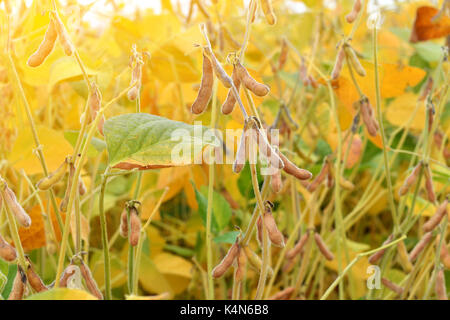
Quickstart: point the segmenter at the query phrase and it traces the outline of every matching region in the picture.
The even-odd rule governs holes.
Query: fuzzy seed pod
[[[344,45],[344,48],[346,55],[348,58],[351,64],[354,69],[358,74],[359,75],[363,77],[366,76],[366,72],[362,65],[361,64],[353,48],[349,45]]]
[[[439,300],[448,300],[448,299],[446,291],[445,279],[444,272],[441,268],[437,273],[436,277],[436,281],[435,285],[436,295]]]
[[[259,148],[259,150],[269,161],[272,167],[278,169],[284,169],[284,162],[283,162],[278,154],[270,144],[264,131],[257,127],[252,130],[256,130],[256,137]],[[251,136],[254,137],[254,135]]]
[[[87,288],[89,291],[91,293],[100,300],[103,300],[103,296],[97,285],[88,266],[86,265],[82,259],[80,259],[80,268],[81,274],[83,277],[85,281]]]
[[[281,42],[281,50],[278,62],[277,72],[278,71],[282,70],[285,65],[286,64],[289,52],[289,47],[287,42],[285,38],[283,38]]]
[[[269,238],[272,244],[279,247],[283,247],[285,246],[284,241],[284,237],[277,227],[277,225],[270,208],[266,205],[266,210],[263,215],[263,220],[265,227],[266,227]]]
[[[26,64],[31,67],[36,67],[42,64],[48,56],[52,51],[57,38],[57,32],[54,20],[50,18],[50,22],[49,24],[43,40],[38,48],[29,58]]]
[[[231,113],[233,110],[236,103],[236,98],[232,89],[230,89],[227,96],[225,101],[222,106],[222,113],[226,115]],[[237,92],[239,92],[241,82],[236,70],[234,66],[231,77],[234,83],[235,89],[236,87]]]
[[[434,190],[432,179],[432,175],[428,165],[426,165],[425,170],[425,188],[427,193],[427,197],[430,202],[435,203],[436,201],[436,196]]]
[[[351,12],[345,16],[346,21],[349,23],[353,23],[356,19],[362,7],[361,0],[355,0],[353,7]]]
[[[260,257],[247,246],[246,246],[242,248],[244,251],[250,266],[256,271],[259,272],[261,271],[262,263],[262,261]],[[270,267],[269,266],[268,272],[268,276],[272,276],[273,274],[273,269]]]
[[[17,253],[14,247],[12,246],[0,235],[0,259],[2,259],[8,262],[11,262],[17,259]],[[1,206],[0,209],[1,211]]]
[[[302,235],[300,239],[294,247],[286,253],[286,257],[287,259],[291,259],[293,258],[302,252],[303,249],[309,238],[309,232],[306,232],[306,233]]]
[[[238,173],[242,170],[246,162],[246,157],[247,159],[246,152],[246,141],[248,140],[245,128],[244,129],[242,133],[240,142],[237,151],[236,157],[232,167],[233,171],[233,172]]]
[[[442,204],[438,207],[435,213],[423,226],[423,230],[426,232],[433,231],[447,213],[446,209],[448,204],[448,199],[445,199]]]
[[[212,48],[206,47],[204,50],[204,54],[210,59],[214,73],[219,80],[220,80],[224,87],[229,88],[233,87],[233,81],[229,75],[228,77],[228,75],[213,53],[211,49]]]
[[[399,196],[403,196],[408,192],[411,187],[416,181],[419,176],[420,171],[422,167],[422,162],[419,162],[414,168],[412,171],[412,172],[405,180],[402,186],[400,187],[399,192]]]
[[[394,283],[389,280],[385,278],[381,278],[381,282],[383,285],[397,294],[400,295],[403,293],[403,288]]]
[[[76,272],[79,267],[71,263],[70,265],[65,268],[60,278],[59,283],[59,287],[64,288],[66,288],[71,277],[75,275]]]
[[[309,184],[307,188],[310,192],[314,192],[317,188],[325,179],[327,177],[329,168],[327,159],[325,158],[323,162],[323,164],[321,170],[314,180]]]
[[[123,238],[127,238],[128,236],[128,224],[127,211],[128,210],[124,209],[121,214],[120,223],[120,234]]]
[[[239,252],[239,245],[237,242],[232,245],[227,253],[220,263],[212,270],[212,275],[214,278],[218,278],[222,276],[229,268],[230,267],[237,256]]]
[[[102,95],[96,83],[92,81],[92,86],[90,95],[88,99],[89,110],[90,116],[89,123],[91,123],[95,118],[97,114],[100,109],[102,100]]]
[[[242,281],[244,278],[247,260],[247,257],[244,251],[240,246],[236,261],[235,280],[238,282]]]
[[[56,29],[59,39],[59,41],[64,51],[67,56],[71,56],[74,52],[74,48],[66,29],[60,18],[56,12],[52,11],[51,13],[54,20]]]
[[[74,176],[75,171],[75,167],[73,163],[70,163],[69,166],[69,173],[68,178],[67,185],[64,198],[61,202],[60,205],[60,211],[65,212],[67,211],[67,208],[70,195],[70,192]]]
[[[141,229],[141,223],[140,219],[138,215],[137,209],[133,208],[130,208],[130,232],[131,230],[130,237],[130,244],[135,247],[138,243]]]
[[[40,180],[39,181],[36,186],[41,190],[47,190],[57,183],[64,177],[69,166],[70,160],[70,156],[66,157],[63,163],[52,173]]]
[[[278,150],[278,154],[284,164],[283,170],[288,174],[293,176],[300,180],[307,180],[311,178],[312,174],[307,170],[299,168],[280,152]]]
[[[142,69],[142,62],[140,59],[136,59],[134,62],[130,84],[134,84],[134,86],[128,91],[127,95],[129,100],[133,101],[137,99],[139,95],[140,87],[141,89]]]
[[[334,259],[334,255],[333,254],[326,245],[320,234],[316,232],[314,235],[314,238],[316,243],[319,250],[326,259],[330,261]]]
[[[398,243],[397,248],[398,255],[400,264],[401,264],[403,268],[406,272],[410,272],[412,270],[413,266],[409,260],[408,253],[406,249],[406,247],[403,241],[402,241]]]
[[[433,236],[431,232],[427,232],[429,233],[425,233],[418,243],[416,245],[412,250],[409,255],[409,259],[411,262],[415,260],[418,256],[425,248],[430,241],[431,241]]]
[[[270,88],[264,84],[257,82],[239,62],[237,62],[235,66],[238,76],[240,79],[242,84],[249,90],[257,96],[261,96],[260,97],[264,96],[268,94],[270,90]]]
[[[273,191],[273,192],[278,193],[281,191],[282,187],[281,171],[277,169],[275,173],[271,175],[271,187]]]
[[[276,23],[277,19],[275,13],[274,13],[271,0],[261,0],[261,7],[264,14],[267,22],[269,25],[273,25]]]
[[[31,286],[36,292],[40,292],[47,291],[48,289],[45,285],[40,277],[34,270],[32,266],[31,262],[28,257],[27,259],[29,263],[26,275],[29,282]]]
[[[292,270],[295,265],[297,261],[296,257],[291,258],[293,259],[288,259],[286,264],[283,267],[283,271],[284,273],[288,273]]]
[[[337,54],[335,64],[331,74],[331,78],[332,80],[336,80],[339,76],[341,71],[342,70],[345,59],[345,53],[344,46],[341,46]]]
[[[6,204],[14,215],[18,223],[22,226],[26,228],[30,227],[30,226],[32,222],[30,217],[19,203],[16,198],[16,196],[12,190],[6,185],[5,184],[5,188],[2,193],[3,198]]]
[[[279,292],[278,292],[269,298],[269,300],[289,300],[295,289],[294,287],[289,287]]]
[[[373,113],[372,108],[368,99],[367,98],[363,98],[360,102],[360,107],[361,115],[366,126],[366,128],[370,135],[375,137],[379,128],[377,121],[374,117]]]
[[[383,250],[380,250],[371,255],[368,260],[370,264],[375,264],[383,257],[385,252],[386,252],[386,249],[381,249]],[[393,239],[393,235],[391,234],[382,244],[383,246],[389,244]]]
[[[13,284],[8,300],[22,300],[25,291],[27,279],[27,277],[25,273],[20,265],[18,265],[17,268],[17,272],[13,282]]]

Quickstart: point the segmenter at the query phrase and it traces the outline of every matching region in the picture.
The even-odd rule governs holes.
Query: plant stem
[[[104,258],[104,270],[105,292],[105,300],[112,300],[111,285],[111,277],[110,264],[109,247],[108,240],[107,225],[106,214],[104,208],[104,200],[107,183],[110,167],[108,166],[105,170],[104,174],[102,175],[100,195],[99,196],[99,210],[101,233],[103,250]]]

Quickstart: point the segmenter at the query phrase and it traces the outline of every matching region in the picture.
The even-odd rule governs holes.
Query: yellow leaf
[[[29,296],[26,300],[99,300],[89,293],[85,291],[77,289],[61,288],[56,288],[50,290]]]
[[[387,120],[392,124],[398,126],[405,126],[413,114],[417,104],[417,96],[412,93],[406,93],[397,98],[387,107],[386,116]],[[416,130],[423,130],[425,126],[425,108],[420,108],[416,113],[410,125],[410,128]]]

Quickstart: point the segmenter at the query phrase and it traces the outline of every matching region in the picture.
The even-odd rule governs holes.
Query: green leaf
[[[169,251],[181,256],[189,258],[193,256],[195,253],[195,251],[190,249],[181,247],[174,245],[166,244],[164,247],[165,250]]]
[[[217,223],[217,228],[218,226],[219,231],[224,229],[228,224],[230,220],[232,215],[232,211],[230,206],[227,200],[218,192],[214,191],[213,194],[213,208],[212,210],[214,218]],[[200,190],[204,197],[207,199],[208,192],[208,188],[206,186],[202,186]]]
[[[202,220],[204,226],[206,227],[207,206],[207,199],[201,192],[196,189],[195,190],[196,199],[198,203],[198,212]],[[214,214],[212,214],[211,225],[213,233],[214,232],[216,232],[218,227],[217,224]]]
[[[442,50],[440,45],[436,43],[432,42],[420,42],[422,43],[417,43],[413,45],[417,52],[425,61],[430,62],[438,62],[442,55]]]
[[[93,137],[89,146],[88,145],[87,156],[90,157],[94,157],[96,156],[106,148],[106,144],[103,140]],[[64,136],[67,141],[68,141],[74,148],[79,135],[79,131],[71,130],[64,132]]]
[[[213,241],[216,243],[223,243],[234,244],[236,240],[236,238],[239,234],[239,231],[231,231],[215,237]]]
[[[77,289],[61,288],[56,288],[50,290],[29,296],[26,300],[99,300],[89,293],[85,291]]]
[[[121,163],[126,163],[139,166],[160,167],[166,167],[193,164],[195,157],[201,156],[201,152],[205,146],[212,146],[216,147],[220,145],[215,139],[207,137],[203,138],[203,135],[206,128],[202,126],[195,126],[153,115],[144,113],[136,113],[117,116],[109,119],[105,122],[104,131],[109,157],[109,162],[110,166],[115,166]]]
[[[10,266],[9,264],[7,275],[7,282],[4,286],[2,294],[5,299],[8,298],[11,291],[14,279],[17,273],[17,265],[15,264],[11,264]]]

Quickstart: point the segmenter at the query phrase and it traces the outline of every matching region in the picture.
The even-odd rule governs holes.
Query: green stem
[[[108,166],[105,170],[104,174],[102,175],[100,195],[99,198],[99,210],[101,233],[103,250],[104,258],[104,269],[105,291],[105,300],[112,300],[111,285],[111,281],[110,260],[108,239],[107,226],[106,214],[104,208],[104,200],[107,183],[108,178],[108,174],[110,167]]]

